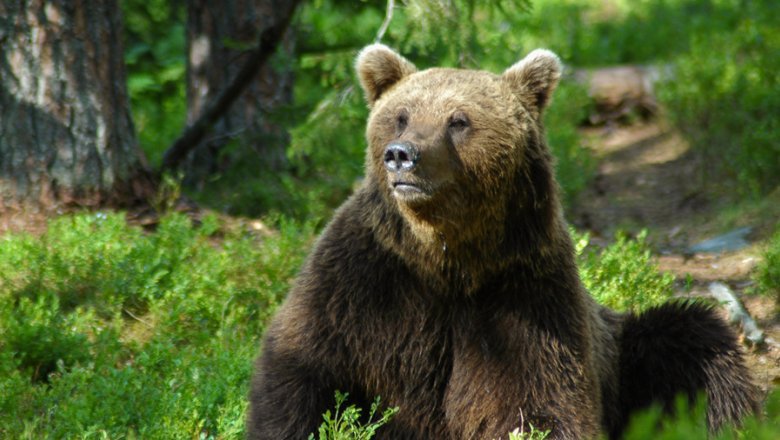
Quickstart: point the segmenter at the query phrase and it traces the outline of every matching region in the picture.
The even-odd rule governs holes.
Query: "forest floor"
[[[690,153],[688,144],[680,135],[662,122],[652,121],[633,125],[591,128],[583,129],[587,147],[593,151],[598,163],[595,177],[584,191],[578,195],[568,217],[578,228],[590,231],[592,244],[606,244],[618,229],[634,234],[642,229],[648,229],[648,240],[656,256],[660,269],[676,276],[677,296],[709,296],[709,285],[714,282],[722,282],[731,288],[764,333],[766,342],[759,346],[744,345],[749,364],[764,392],[780,384],[780,318],[773,298],[751,293],[753,287],[752,274],[760,260],[762,244],[771,234],[780,217],[780,198],[776,192],[765,201],[741,205],[736,195],[727,195],[728,189],[707,182],[699,173],[703,165]],[[745,232],[745,247],[732,251],[696,252],[690,246],[735,230]],[[748,342],[741,331],[741,340]]]

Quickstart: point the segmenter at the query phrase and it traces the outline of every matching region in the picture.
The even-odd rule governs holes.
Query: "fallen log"
[[[671,68],[667,66],[647,65],[649,66],[632,65],[628,66],[616,66],[601,68],[576,68],[572,70],[570,76],[573,80],[586,88],[589,96],[594,101],[594,110],[589,116],[589,122],[594,125],[615,122],[632,114],[638,114],[644,117],[649,117],[658,113],[659,107],[655,92],[655,84],[671,76]]]
[[[764,334],[758,327],[755,321],[748,313],[730,288],[722,282],[714,282],[709,284],[708,288],[710,295],[722,304],[726,309],[729,315],[729,319],[731,323],[740,325],[744,333],[747,340],[752,345],[763,345],[765,341]]]

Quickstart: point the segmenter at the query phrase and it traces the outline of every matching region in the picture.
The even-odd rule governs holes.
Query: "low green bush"
[[[125,62],[127,67],[127,84],[133,119],[142,149],[152,165],[156,167],[160,165],[164,151],[172,144],[184,127],[187,115],[186,82],[186,64],[187,48],[185,26],[186,9],[183,3],[160,0],[122,0],[120,3],[124,21]]]
[[[166,215],[153,233],[126,224],[123,214],[92,213],[54,219],[43,235],[10,234],[0,239],[0,438],[242,438],[252,364],[266,324],[285,294],[315,236],[315,227],[277,218],[277,232],[259,237],[239,227],[228,228],[214,216],[206,216],[197,227],[183,215]],[[587,236],[576,235],[584,281],[600,301],[622,310],[640,310],[667,299],[671,280],[659,274],[651,260],[642,234],[636,241],[620,235],[615,243],[601,251],[586,249]],[[392,414],[373,407],[374,423],[361,423],[358,408],[348,409],[343,398],[325,419],[318,438],[367,438],[368,433],[378,432]],[[767,422],[749,421],[741,431],[769,438],[778,430]],[[519,438],[542,438],[543,432],[517,432]],[[780,412],[771,402],[766,410],[777,422]]]
[[[376,398],[370,407],[368,417],[365,422],[361,420],[362,409],[353,405],[342,408],[348,397],[348,393],[341,393],[338,389],[335,393],[336,404],[333,413],[329,410],[323,414],[323,422],[319,428],[316,438],[313,432],[307,439],[312,440],[368,440],[374,437],[377,430],[387,423],[397,412],[399,408],[388,408],[382,411],[378,419],[374,419],[380,406],[380,397]]]
[[[276,233],[260,238],[239,229],[225,230],[214,216],[206,216],[197,227],[181,214],[166,215],[153,234],[127,225],[122,214],[96,213],[55,219],[42,236],[10,235],[0,238],[0,390],[0,438],[239,438],[243,436],[247,394],[252,362],[267,320],[282,299],[315,233],[312,226],[279,219]]]
[[[548,437],[551,432],[549,429],[544,431],[536,429],[532,424],[529,428],[527,431],[517,428],[508,434],[508,440],[544,440]]]
[[[623,311],[640,312],[654,306],[662,304],[671,298],[674,276],[660,272],[651,255],[650,249],[646,242],[647,231],[643,231],[633,240],[623,233],[618,233],[614,243],[601,250],[586,249],[589,239],[588,234],[579,234],[573,231],[577,249],[580,275],[585,285],[598,302],[615,310]]]
[[[780,307],[780,226],[776,231],[769,241],[763,254],[763,258],[757,269],[756,276],[757,285],[759,291],[765,294],[774,295],[777,303],[776,305]]]
[[[595,161],[590,151],[584,147],[581,137],[577,129],[578,125],[586,119],[591,103],[586,90],[579,85],[571,82],[563,82],[558,88],[555,93],[550,107],[545,114],[544,121],[548,145],[555,159],[556,169],[556,177],[561,189],[564,205],[570,206],[579,192],[583,190],[593,177],[595,170]]]
[[[728,191],[739,195],[760,196],[780,185],[780,122],[776,116],[780,110],[780,79],[777,74],[780,69],[780,58],[776,53],[780,43],[780,32],[775,19],[780,13],[780,3],[768,1],[741,2],[739,18],[731,27],[719,32],[690,35],[690,51],[676,59],[673,65],[671,79],[661,87],[661,97],[675,125],[690,139],[693,150],[703,158],[702,171],[709,184],[726,177],[729,184]],[[735,192],[732,182],[738,182]]]
[[[709,433],[707,429],[705,399],[701,398],[693,405],[688,404],[687,399],[682,398],[678,399],[674,416],[663,415],[661,408],[655,407],[634,416],[631,421],[625,435],[625,440],[735,440],[739,439],[760,440],[772,440],[777,439],[780,432],[780,391],[775,390],[769,394],[762,414],[751,415],[742,422],[740,427],[725,426],[716,434]]]

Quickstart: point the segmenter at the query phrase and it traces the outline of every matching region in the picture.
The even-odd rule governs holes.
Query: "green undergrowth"
[[[284,296],[316,234],[314,226],[277,218],[274,232],[259,237],[207,214],[196,226],[186,217],[176,214],[166,215],[152,233],[127,224],[123,214],[98,212],[53,219],[43,235],[11,234],[0,239],[0,438],[242,438],[252,362],[266,323]],[[584,249],[587,236],[577,236],[581,270],[586,283],[600,301],[623,310],[642,310],[668,298],[670,280],[654,269],[641,234],[637,241],[622,237],[603,250]],[[354,409],[343,400],[325,419],[324,438],[370,438],[326,434],[377,431],[392,413],[377,413],[373,423],[360,425]]]
[[[327,410],[323,415],[323,424],[319,427],[316,437],[313,432],[307,439],[312,440],[368,440],[374,437],[377,431],[391,419],[398,411],[397,407],[384,409],[381,414],[377,414],[380,407],[380,397],[376,398],[369,408],[368,417],[364,422],[361,415],[362,409],[353,405],[343,406],[347,399],[349,393],[341,393],[338,389],[335,393],[335,408],[333,412]]]
[[[556,90],[550,107],[544,115],[547,143],[555,159],[556,177],[561,189],[562,197],[565,206],[570,206],[578,194],[587,186],[595,172],[595,161],[590,151],[583,146],[582,138],[577,130],[579,123],[586,119],[591,103],[586,90],[577,84],[569,82],[564,82]]]
[[[758,267],[756,278],[758,291],[765,294],[774,296],[776,303],[776,307],[780,308],[780,225],[779,223],[774,234],[768,241],[764,250],[762,260]]]
[[[536,429],[532,424],[527,431],[517,428],[508,434],[508,440],[542,440],[547,439],[551,431],[547,430],[545,431]]]
[[[633,417],[624,436],[625,440],[772,440],[777,439],[780,432],[780,393],[776,390],[767,397],[762,414],[749,416],[743,422],[739,428],[728,426],[723,427],[720,432],[714,434],[708,433],[706,417],[705,399],[701,398],[694,405],[690,405],[686,399],[678,399],[674,416],[664,416],[660,408],[656,407],[650,409]]]
[[[589,234],[579,234],[573,231],[577,249],[580,275],[585,285],[598,302],[615,310],[623,311],[640,312],[654,306],[662,304],[671,298],[674,280],[673,275],[660,273],[651,254],[651,250],[646,241],[648,231],[642,231],[633,240],[623,233],[616,234],[614,243],[601,250],[588,248]]]
[[[679,398],[672,415],[664,414],[658,405],[633,416],[623,436],[624,440],[776,440],[780,431],[780,391],[775,390],[767,397],[762,413],[748,416],[739,427],[726,425],[722,427],[718,433],[710,433],[707,428],[705,398],[699,398],[693,405],[684,398]],[[338,412],[344,399],[339,400],[339,392],[337,394],[336,417],[331,416],[330,410],[324,414],[324,421],[319,430],[318,440],[352,440],[372,438],[378,429],[394,415],[393,410],[386,410],[381,419],[376,423],[363,426],[357,422],[361,409],[351,405],[344,410],[344,416],[339,417]],[[507,434],[508,440],[545,440],[551,432],[530,427],[526,429],[516,429]],[[376,406],[371,406],[372,414],[376,411]],[[338,419],[342,423],[333,423]],[[312,434],[309,439],[316,439]]]
[[[183,3],[164,0],[121,0],[120,4],[124,20],[124,38],[125,50],[124,57],[127,69],[127,85],[133,120],[138,136],[139,143],[151,164],[156,168],[161,164],[163,153],[182,132],[187,116],[186,79],[187,44],[185,34],[186,9]]]
[[[686,36],[691,49],[675,59],[671,67],[673,75],[660,89],[660,95],[673,122],[691,142],[693,151],[699,154],[707,165],[701,168],[703,181],[711,186],[721,184],[723,192],[741,196],[762,196],[780,186],[780,123],[776,116],[780,110],[780,82],[777,72],[780,67],[780,58],[775,55],[780,41],[780,29],[775,18],[780,14],[780,3],[767,1],[722,1],[714,3],[728,6],[732,12],[729,25],[720,31]]]
[[[265,324],[284,295],[313,236],[312,227],[281,221],[275,234],[261,238],[239,231],[225,231],[216,217],[208,216],[196,227],[182,215],[165,216],[153,234],[127,225],[122,214],[98,213],[55,219],[43,236],[9,235],[0,239],[0,438],[241,438],[244,428],[244,417],[251,366]]]

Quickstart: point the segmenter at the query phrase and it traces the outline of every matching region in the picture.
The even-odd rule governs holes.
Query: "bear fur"
[[[632,412],[656,402],[670,409],[678,392],[694,399],[701,391],[709,398],[708,421],[712,430],[755,409],[758,397],[732,330],[703,305],[674,303],[637,315],[615,313],[596,304],[579,280],[573,246],[561,210],[551,154],[545,143],[541,119],[562,71],[555,54],[538,49],[499,75],[482,71],[436,68],[421,71],[385,45],[371,45],[358,55],[357,71],[371,111],[367,127],[366,180],[339,209],[315,245],[286,300],[268,328],[251,387],[247,435],[253,439],[303,439],[318,429],[324,412],[334,406],[334,390],[349,392],[351,402],[366,408],[375,396],[401,410],[376,434],[379,439],[499,439],[519,426],[552,429],[550,439],[594,438],[603,433],[618,439]]]

